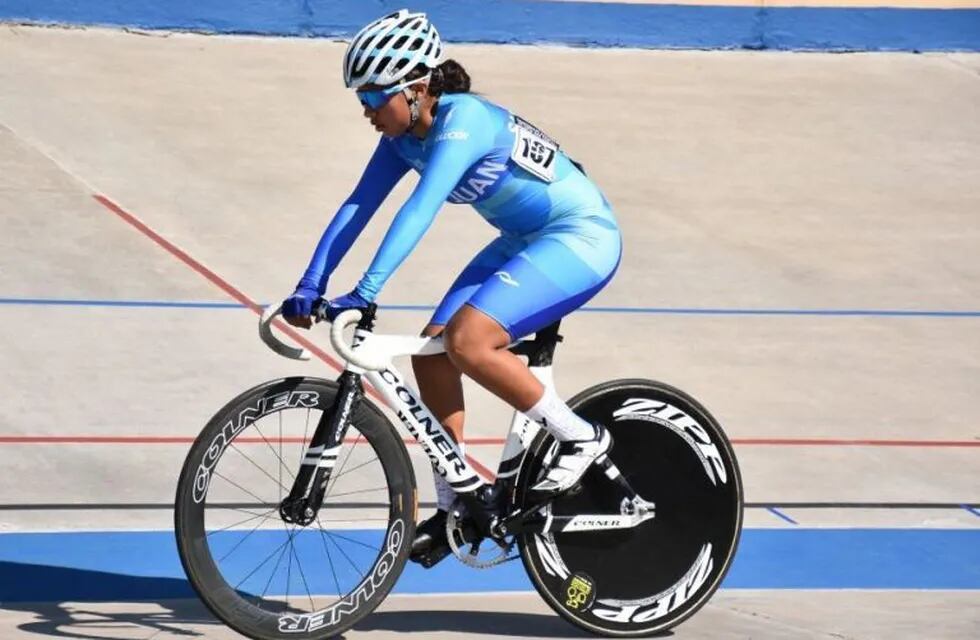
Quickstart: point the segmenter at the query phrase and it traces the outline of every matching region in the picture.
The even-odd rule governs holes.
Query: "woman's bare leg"
[[[596,428],[578,416],[558,397],[553,388],[546,389],[523,362],[506,348],[511,340],[508,332],[493,318],[472,306],[466,305],[453,316],[444,331],[448,357],[457,368],[522,413],[544,425],[547,430],[560,440],[584,441],[598,437]]]
[[[465,410],[460,370],[452,363],[448,356],[444,354],[412,357],[412,364],[422,401],[442,425],[448,429],[456,442],[462,442]],[[443,333],[444,325],[429,324],[422,335],[434,337]]]
[[[445,329],[445,341],[448,358],[457,370],[462,372],[518,410],[525,412],[537,403],[544,395],[544,386],[530,371],[525,363],[505,348],[510,344],[510,335],[494,319],[473,307],[465,304],[451,319]]]
[[[464,408],[464,400],[460,371],[452,363],[445,353],[437,355],[419,356],[412,356],[412,364],[422,401],[458,444],[463,442]],[[447,481],[440,475],[434,474],[437,507],[442,512],[448,511],[456,497],[455,493]],[[439,529],[443,521],[437,521],[430,532],[426,524],[413,543],[413,553],[423,553],[433,545],[433,535],[441,535]],[[443,333],[444,326],[430,324],[423,330],[423,335],[435,337]]]

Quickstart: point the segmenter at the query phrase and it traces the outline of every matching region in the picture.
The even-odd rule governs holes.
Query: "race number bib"
[[[511,154],[511,158],[517,165],[546,182],[553,182],[555,178],[555,169],[558,159],[559,144],[539,129],[518,116],[512,114],[510,127],[515,133],[514,145]]]

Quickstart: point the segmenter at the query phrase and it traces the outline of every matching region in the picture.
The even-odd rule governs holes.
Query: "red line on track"
[[[94,199],[120,218],[223,291],[232,298],[261,316],[263,309],[260,305],[220,276],[155,231],[132,214],[128,212],[104,195],[95,193]],[[275,327],[308,350],[329,366],[339,372],[344,368],[342,364],[283,322],[275,321]],[[467,454],[467,459],[473,467],[487,479],[493,479],[493,473],[478,461]],[[145,440],[135,442],[140,444],[183,443],[193,442],[193,439],[171,439],[163,438]],[[388,405],[381,395],[368,385],[366,392],[383,404]],[[97,440],[95,436],[82,441],[89,443],[111,443],[105,440]],[[61,440],[62,443],[77,442]],[[110,442],[117,445],[122,442]],[[6,442],[0,438],[0,443]]]
[[[128,445],[141,444],[190,444],[194,442],[195,437],[173,436],[0,436],[0,444],[124,444]],[[301,444],[305,442],[304,438],[294,437],[277,438],[273,437],[265,438],[250,436],[235,437],[234,443],[239,444],[259,444],[266,443]],[[478,442],[466,441],[467,444],[503,444],[503,439],[486,439],[494,442]],[[402,437],[403,442],[412,445],[419,444],[415,439]],[[356,443],[358,438],[345,438],[345,443]]]
[[[814,438],[738,438],[731,440],[735,444],[750,446],[755,445],[818,446],[861,446],[884,447],[919,447],[924,448],[947,447],[980,447],[980,440],[913,440],[891,439],[848,439]]]
[[[96,194],[92,197],[110,211],[237,301],[259,315],[264,312],[261,306],[227,281],[155,231],[136,217],[102,194]],[[980,447],[980,441],[838,439],[745,438],[732,440],[736,445],[810,446],[866,446],[891,447]],[[192,437],[168,436],[0,436],[0,444],[188,444],[194,441]],[[276,321],[277,328],[338,372],[344,368],[340,363],[309,340],[284,323]],[[504,438],[474,438],[466,441],[472,445],[503,445]],[[483,475],[489,479],[493,476],[492,471],[467,454],[466,459]],[[239,438],[237,442],[261,443],[265,441],[260,438]],[[367,392],[385,405],[384,399],[373,389],[368,387]],[[418,444],[413,440],[405,440],[410,444]]]
[[[133,215],[124,210],[106,196],[99,194],[95,194],[94,199],[129,224],[152,240],[161,247],[178,259],[221,289],[231,297],[260,315],[263,311],[259,305],[239,290],[178,247],[159,234]]]
[[[487,481],[492,482],[495,480],[495,473],[476,459],[471,454],[464,454],[464,455],[468,463],[476,469],[479,474]]]
[[[911,440],[863,439],[766,438],[738,438],[731,440],[734,444],[742,446],[846,446],[891,447],[953,448],[965,448],[980,447],[980,440]],[[191,444],[195,438],[188,436],[0,436],[0,444],[103,444],[124,445],[147,444]],[[504,445],[505,438],[470,438],[465,441],[468,446]],[[263,438],[251,437],[236,438],[236,443],[247,443],[256,444],[266,442]],[[301,438],[284,438],[282,443],[299,443]],[[418,443],[410,438],[403,438],[404,443],[413,445]],[[268,442],[278,442],[277,438],[269,438]]]
[[[205,278],[235,300],[261,316],[264,310],[260,305],[220,276],[155,231],[136,217],[122,208],[104,195],[95,194],[94,199],[179,260]],[[315,355],[329,366],[338,371],[343,370],[343,365],[305,337],[283,322],[276,321],[275,327]],[[376,399],[383,403],[383,398],[372,387],[366,390]]]

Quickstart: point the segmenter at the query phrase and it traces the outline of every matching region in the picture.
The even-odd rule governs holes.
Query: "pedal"
[[[433,567],[450,554],[451,550],[448,545],[441,545],[434,548],[431,548],[424,552],[409,555],[409,561],[422,565],[424,569],[428,569]]]
[[[584,485],[583,481],[585,477],[584,475],[580,480],[567,489],[556,491],[541,491],[529,488],[529,496],[533,497],[533,501],[537,503],[539,507],[557,500],[561,498],[575,496],[582,492]]]
[[[417,528],[415,537],[412,542],[412,547],[409,557],[411,561],[421,565],[425,568],[430,568],[439,562],[449,554],[450,549],[446,536],[446,511],[439,510],[430,518],[420,523]]]

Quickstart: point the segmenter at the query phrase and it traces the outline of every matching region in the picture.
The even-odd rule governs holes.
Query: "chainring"
[[[446,529],[447,541],[453,553],[463,564],[476,569],[486,569],[519,557],[517,554],[511,555],[516,543],[514,536],[508,536],[502,541],[491,538],[481,538],[472,542],[466,542],[463,533],[463,521],[465,517],[465,509],[459,501],[447,512]]]

